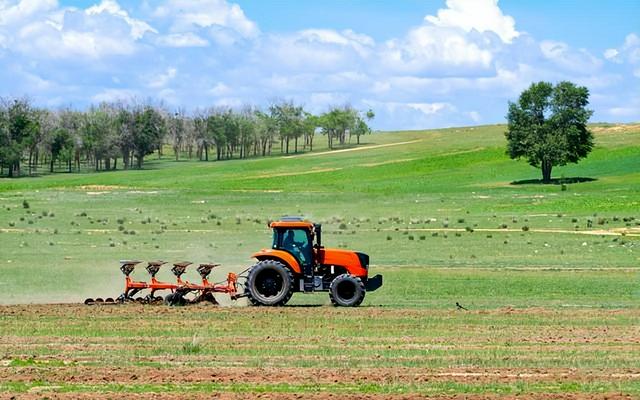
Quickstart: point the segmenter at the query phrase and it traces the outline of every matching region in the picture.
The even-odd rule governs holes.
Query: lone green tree
[[[586,87],[577,86],[570,82],[564,81],[556,85],[546,82],[535,83],[521,93],[517,103],[510,102],[507,118],[508,128],[505,134],[507,139],[507,154],[513,159],[525,158],[530,165],[541,169],[543,183],[550,183],[553,166],[562,166],[568,163],[576,163],[582,158],[586,157],[593,147],[593,136],[587,127],[587,123],[593,112],[587,109],[589,92]]]

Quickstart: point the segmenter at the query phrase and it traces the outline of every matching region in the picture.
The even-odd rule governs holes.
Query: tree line
[[[183,157],[205,161],[269,156],[278,151],[282,154],[312,151],[316,134],[325,135],[329,149],[349,143],[354,136],[359,145],[361,136],[372,132],[368,124],[375,116],[372,110],[361,112],[347,105],[333,108],[320,115],[309,113],[302,106],[290,101],[279,101],[264,109],[248,106],[237,109],[226,107],[216,107],[187,114],[184,109],[172,110],[150,103],[130,103],[118,102],[93,105],[83,111],[68,108],[56,110],[36,107],[28,98],[0,98],[0,176],[12,177],[47,172],[73,172],[88,168],[96,171],[122,169],[142,168],[146,156],[156,152],[160,158],[166,145],[171,147],[176,161]]]

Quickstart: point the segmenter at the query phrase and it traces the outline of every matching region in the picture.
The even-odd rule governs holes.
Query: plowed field
[[[632,309],[561,310],[544,308],[459,311],[369,307],[338,309],[331,307],[288,307],[276,309],[236,307],[224,308],[203,305],[181,308],[133,304],[118,306],[43,305],[0,307],[0,398],[110,399],[125,398],[157,399],[196,398],[242,399],[249,398],[334,398],[409,399],[427,397],[453,399],[508,398],[617,399],[638,398],[640,390],[640,311]]]

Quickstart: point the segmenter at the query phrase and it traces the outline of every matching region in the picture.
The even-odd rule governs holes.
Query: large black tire
[[[330,299],[334,306],[351,307],[355,307],[360,305],[364,299],[366,291],[365,286],[360,278],[354,276],[349,274],[343,274],[338,276],[331,282],[329,292]]]
[[[293,290],[293,276],[290,270],[283,264],[274,260],[263,260],[254,265],[249,272],[245,287],[245,293],[251,304],[258,306],[281,306],[286,304],[292,296]]]

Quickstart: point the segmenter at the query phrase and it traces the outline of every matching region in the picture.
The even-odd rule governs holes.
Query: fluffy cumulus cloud
[[[519,32],[515,28],[515,20],[510,16],[506,16],[498,6],[498,0],[446,0],[447,7],[438,11],[436,16],[426,16],[425,20],[431,24],[438,27],[444,27],[459,28],[467,32],[474,30],[481,32],[492,32],[499,36],[502,41],[506,43],[511,43],[513,39],[519,36]]]
[[[592,104],[600,120],[640,120],[637,94],[640,75],[640,37],[633,33],[599,55],[551,38],[535,38],[518,29],[515,19],[503,12],[497,0],[448,0],[432,15],[416,16],[417,26],[408,27],[403,35],[376,41],[364,32],[317,27],[291,32],[267,33],[238,5],[229,0],[162,0],[126,8],[116,0],[98,0],[85,8],[64,6],[53,0],[0,0],[0,86],[4,95],[29,95],[45,106],[74,104],[81,107],[93,102],[152,97],[164,101],[166,105],[192,109],[216,105],[239,106],[246,103],[264,105],[277,98],[294,99],[316,113],[347,102],[361,109],[373,108],[377,114],[374,126],[381,129],[420,128],[498,122],[503,121],[505,105],[533,81],[569,79],[592,89]],[[630,100],[622,103],[620,95]]]

